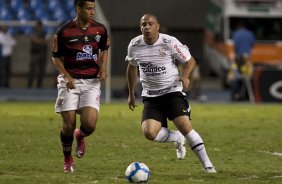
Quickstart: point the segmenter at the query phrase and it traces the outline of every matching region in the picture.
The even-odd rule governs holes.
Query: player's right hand
[[[64,78],[66,85],[68,91],[72,89],[75,89],[75,80],[70,76],[64,76]]]
[[[133,111],[134,111],[135,107],[137,107],[137,105],[135,105],[135,97],[128,96],[130,97],[128,97],[128,101],[129,109]]]

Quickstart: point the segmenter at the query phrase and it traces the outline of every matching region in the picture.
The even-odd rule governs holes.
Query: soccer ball
[[[150,171],[147,165],[143,163],[139,162],[132,162],[127,168],[125,172],[125,176],[127,180],[131,183],[147,183],[150,177]]]

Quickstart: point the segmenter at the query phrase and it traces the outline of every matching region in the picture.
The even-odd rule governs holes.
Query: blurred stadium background
[[[278,24],[282,24],[282,13],[281,0],[204,0],[198,1],[186,0],[96,0],[96,13],[95,18],[106,25],[110,33],[112,42],[109,69],[110,74],[108,79],[103,85],[103,92],[105,100],[109,102],[114,99],[122,99],[126,98],[126,85],[125,74],[126,64],[124,60],[127,50],[127,45],[132,38],[140,34],[139,27],[139,21],[141,16],[146,12],[150,12],[158,16],[162,27],[162,31],[170,34],[178,38],[183,43],[188,45],[193,55],[199,63],[201,78],[200,88],[201,96],[198,100],[219,101],[228,102],[229,98],[228,85],[225,84],[225,79],[226,71],[229,66],[228,57],[218,50],[218,47],[211,47],[206,42],[206,36],[207,30],[213,33],[218,40],[228,43],[232,30],[225,30],[224,24],[228,23],[227,18],[227,4],[233,15],[239,14],[243,17],[244,13],[250,19],[256,15],[270,17],[278,21]],[[73,4],[73,0],[0,0],[0,26],[4,25],[9,27],[9,32],[14,35],[17,40],[17,44],[13,51],[12,62],[11,89],[0,89],[0,100],[19,99],[26,99],[47,100],[54,99],[56,95],[56,72],[53,68],[51,62],[51,52],[50,52],[52,36],[58,26],[66,20],[74,18],[75,12]],[[33,31],[36,20],[42,20],[47,37],[50,41],[47,66],[43,89],[26,89],[28,66],[30,59],[29,51],[30,43],[29,36]],[[275,61],[275,65],[274,70],[272,64],[270,71],[278,72],[274,81],[281,81],[281,75],[282,55],[280,51]],[[278,88],[278,97],[264,100],[259,90],[260,101],[282,101],[280,82]],[[277,39],[267,43],[275,44],[275,46],[279,46],[281,52],[281,44],[282,36],[280,34]],[[264,65],[262,70],[264,71],[268,61],[261,61]]]
[[[10,26],[9,32],[10,32],[14,35],[19,34],[29,35],[33,31],[34,21],[36,20],[40,20],[44,23],[45,27],[44,27],[47,34],[52,35],[55,30],[58,23],[69,19],[75,16],[75,11],[73,7],[73,2],[70,0],[0,0],[0,9],[1,11],[0,18],[2,22]]]

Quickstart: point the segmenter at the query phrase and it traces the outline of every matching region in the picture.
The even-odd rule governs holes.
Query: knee
[[[96,124],[93,124],[89,125],[85,128],[90,134],[96,130]]]
[[[153,130],[147,129],[143,129],[143,133],[146,139],[153,141],[154,141],[157,136],[158,132],[157,132]]]
[[[89,135],[95,131],[96,129],[96,125],[86,125],[88,126],[83,125],[82,127],[83,127],[85,133]]]
[[[81,130],[84,134],[85,135],[87,136],[93,133],[96,129],[96,122],[81,122],[80,130],[81,128]]]

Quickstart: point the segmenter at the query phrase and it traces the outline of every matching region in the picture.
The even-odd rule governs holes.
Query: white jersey
[[[142,96],[148,97],[152,97],[159,96],[169,93],[178,91],[182,92],[183,87],[181,81],[179,81],[179,72],[177,67],[175,64],[175,59],[183,63],[191,59],[191,55],[188,48],[177,40],[176,38],[168,35],[159,33],[159,37],[157,41],[152,45],[146,44],[143,39],[143,35],[138,36],[131,40],[128,47],[128,52],[126,57],[126,61],[130,62],[131,65],[139,66],[140,77],[140,81],[142,84],[143,91],[142,92]]]
[[[11,56],[13,51],[13,47],[16,45],[16,41],[11,34],[2,32],[0,32],[0,45],[2,45],[2,56],[4,57]]]

